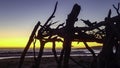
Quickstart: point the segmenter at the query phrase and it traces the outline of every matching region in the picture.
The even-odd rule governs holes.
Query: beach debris
[[[25,58],[25,56],[30,46],[34,39],[36,39],[40,41],[40,46],[38,55],[36,57],[35,50],[35,44],[34,47],[34,62],[32,66],[32,68],[39,68],[40,66],[41,61],[44,50],[44,47],[47,42],[51,42],[53,43],[52,47],[53,45],[52,51],[57,64],[57,68],[69,68],[69,59],[70,59],[81,67],[84,68],[120,68],[119,61],[120,63],[120,58],[119,60],[120,54],[120,20],[120,16],[119,9],[120,3],[118,3],[118,7],[117,8],[114,4],[113,6],[116,11],[118,15],[111,17],[112,12],[111,9],[109,10],[108,15],[105,19],[104,21],[98,22],[97,21],[92,23],[90,20],[86,20],[82,19],[80,20],[88,26],[86,27],[74,27],[75,22],[78,21],[78,16],[80,12],[81,8],[80,5],[76,4],[75,3],[72,10],[68,15],[65,23],[60,24],[55,28],[49,27],[58,22],[54,22],[50,21],[55,17],[54,15],[56,11],[58,2],[56,2],[54,10],[52,14],[45,23],[44,25],[41,25],[40,22],[37,23],[32,32],[28,42],[22,54],[20,59],[19,66],[18,68],[22,68],[23,63]],[[89,66],[90,67],[86,67],[86,66],[81,64],[74,59],[70,56],[72,47],[71,45],[72,41],[83,42],[85,46],[90,52],[92,54],[93,60]],[[93,42],[102,43],[103,45],[101,52],[100,51],[99,55],[96,55],[94,51],[87,43],[88,42]],[[59,41],[63,43],[63,47],[61,50],[60,56],[59,57],[56,51],[56,46],[55,42],[56,42]],[[114,47],[116,51],[114,53]],[[100,28],[103,27],[104,25],[104,28]]]

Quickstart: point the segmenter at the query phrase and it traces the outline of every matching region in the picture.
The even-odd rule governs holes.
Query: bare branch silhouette
[[[20,59],[19,66],[18,68],[21,68],[24,61],[25,56],[30,46],[33,41],[35,34],[40,24],[40,22],[38,22],[35,26],[32,32],[28,42],[26,45],[26,46],[22,54]]]
[[[118,7],[117,8],[114,4],[113,6],[119,16],[120,14],[119,9],[120,7],[120,3],[118,3]]]
[[[75,22],[78,21],[78,16],[80,12],[81,8],[81,6],[77,4],[74,5],[72,10],[68,15],[65,23],[60,24],[55,28],[52,28],[51,25],[52,25],[58,22],[59,21],[54,22],[50,20],[55,17],[54,15],[56,11],[58,2],[56,2],[54,10],[52,14],[45,23],[44,25],[40,25],[40,22],[37,23],[32,32],[28,42],[22,54],[20,59],[19,66],[18,68],[21,68],[25,58],[25,56],[30,46],[34,39],[38,39],[40,42],[39,54],[35,58],[34,62],[32,66],[32,68],[39,68],[41,64],[42,56],[44,51],[44,47],[47,42],[51,42],[53,43],[52,47],[52,51],[56,62],[57,64],[57,68],[69,68],[69,59],[70,59],[75,63],[84,68],[87,68],[87,67],[81,64],[74,59],[70,56],[72,47],[71,44],[73,41],[82,42],[83,42],[86,48],[87,49],[88,49],[91,54],[93,58],[93,61],[91,61],[90,66],[89,68],[120,68],[119,61],[120,63],[120,58],[119,60],[120,54],[120,18],[120,12],[119,14],[120,3],[118,3],[118,7],[117,8],[114,4],[113,6],[116,11],[118,15],[112,17],[111,15],[112,13],[111,8],[109,11],[107,17],[105,17],[104,21],[96,22],[90,22],[90,20],[87,20],[81,19],[86,26],[87,24],[87,27],[74,27]],[[86,42],[95,42],[102,43],[103,45],[101,52],[97,55],[95,54],[94,50],[90,47],[89,46]],[[55,42],[58,41],[59,41],[63,43],[63,46],[60,52],[60,56],[59,57],[56,51],[56,46]],[[34,46],[34,57],[35,55],[35,44]],[[116,50],[114,53],[114,46]],[[40,27],[38,31],[38,29],[39,25],[41,28]],[[37,36],[35,35],[36,33],[37,31]],[[100,28],[103,27],[104,25],[104,28]],[[65,24],[65,27],[64,25]]]

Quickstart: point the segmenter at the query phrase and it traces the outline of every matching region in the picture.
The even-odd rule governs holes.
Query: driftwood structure
[[[45,44],[45,43],[50,42],[54,43],[53,44],[53,46],[52,50],[57,64],[57,68],[69,68],[69,59],[70,59],[83,68],[87,68],[87,67],[79,63],[71,57],[70,58],[71,49],[71,45],[72,41],[74,41],[83,42],[86,47],[91,53],[93,57],[93,61],[89,67],[90,68],[120,68],[120,32],[120,16],[119,9],[120,5],[119,3],[117,8],[114,4],[113,6],[117,12],[118,15],[111,17],[112,12],[113,11],[109,10],[108,15],[105,19],[104,21],[98,22],[93,22],[93,23],[88,20],[84,20],[82,19],[80,20],[88,26],[86,27],[74,27],[75,22],[78,21],[78,18],[77,18],[79,14],[81,9],[80,5],[76,4],[74,5],[72,10],[67,17],[65,25],[63,23],[59,25],[55,28],[51,28],[50,26],[58,22],[50,22],[51,19],[55,17],[54,15],[56,11],[58,2],[56,2],[55,8],[52,14],[49,18],[45,23],[44,25],[41,25],[39,21],[34,28],[27,44],[22,54],[20,59],[19,66],[18,68],[21,68],[25,58],[25,56],[30,46],[34,39],[38,39],[40,42],[40,47],[38,56],[36,57],[35,58],[34,62],[31,68],[39,68],[40,66],[41,61]],[[97,57],[96,55],[92,49],[89,46],[86,42],[94,42],[103,43],[103,46],[101,51]],[[55,42],[57,41],[59,41],[63,42],[63,47],[61,51],[60,56],[57,55],[55,46],[56,46]],[[40,29],[38,28],[41,27]],[[105,28],[100,28],[103,27]],[[37,36],[36,34],[37,32]],[[115,53],[114,51],[115,49]],[[35,57],[35,54],[34,55]]]

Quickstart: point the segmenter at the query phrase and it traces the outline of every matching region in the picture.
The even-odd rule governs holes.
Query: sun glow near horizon
[[[0,39],[1,43],[0,44],[0,48],[25,48],[28,41],[28,38],[24,38],[20,37],[22,38],[2,38]],[[73,41],[71,45],[72,45],[72,48],[85,48],[85,44],[84,46],[83,42],[79,42]],[[98,46],[102,46],[102,44],[94,42],[87,42],[90,47]],[[56,48],[62,48],[63,43],[61,42],[55,42],[56,46]],[[48,42],[45,44],[45,48],[52,48],[52,42]],[[36,43],[35,47],[36,45],[36,48],[38,48],[40,47],[40,43],[37,39]],[[33,42],[31,45],[31,49],[33,46]]]
[[[39,0],[33,1],[35,0],[20,0],[16,1],[16,0],[13,1],[9,0],[0,0],[0,10],[1,8],[0,17],[0,48],[24,48],[26,45],[28,41],[28,37],[30,33],[33,28],[32,28],[36,23],[37,21],[41,21],[41,24],[45,24],[44,23],[53,11],[54,7],[56,1],[52,0]],[[55,18],[50,22],[59,21],[61,21],[57,23],[61,23],[66,21],[66,16],[70,13],[73,6],[76,3],[80,5],[81,5],[82,11],[80,11],[80,13],[78,17],[79,20],[74,24],[79,27],[80,26],[82,26],[86,25],[79,19],[90,20],[92,22],[98,22],[103,21],[107,14],[105,13],[111,8],[112,10],[112,4],[116,4],[120,2],[120,0],[109,0],[109,3],[107,0],[103,1],[105,0],[100,1],[102,0],[68,0],[61,1],[63,0],[59,0],[58,8],[55,14]],[[72,45],[72,47],[84,47],[83,43],[82,42],[78,43],[77,42],[73,42]],[[103,44],[100,44],[93,42],[88,44],[90,45],[88,46],[100,46]],[[50,48],[52,45],[52,43],[47,43],[46,46]],[[60,41],[59,44],[57,43],[56,42],[57,46],[61,45]],[[96,8],[99,8],[97,11]],[[39,46],[38,44],[37,46]],[[114,16],[114,13],[113,14]]]

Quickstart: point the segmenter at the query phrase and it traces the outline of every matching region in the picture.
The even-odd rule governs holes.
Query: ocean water
[[[17,48],[3,48],[1,49],[0,50],[0,59],[5,59],[16,58],[20,58],[21,55],[24,49],[22,48],[17,49],[19,48],[15,49]],[[90,52],[86,49],[72,49],[71,52],[71,56],[92,56]],[[53,54],[52,49],[44,49],[43,56],[41,57],[54,57]],[[26,55],[26,58],[33,57],[33,49],[29,49]],[[96,54],[97,55],[100,51],[102,49],[93,49]],[[61,50],[61,49],[56,49],[57,54],[59,57]],[[36,57],[38,55],[39,49],[36,49]]]

